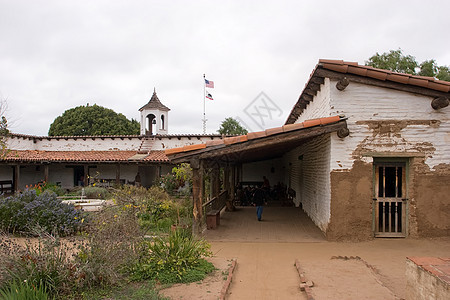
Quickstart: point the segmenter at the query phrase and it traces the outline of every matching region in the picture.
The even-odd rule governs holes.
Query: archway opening
[[[146,126],[146,135],[152,135],[156,134],[157,130],[156,123],[156,116],[153,114],[148,114],[146,118],[147,119]]]

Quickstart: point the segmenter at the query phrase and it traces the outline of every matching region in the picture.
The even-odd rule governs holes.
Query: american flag
[[[212,81],[208,81],[210,80],[205,79],[205,86],[209,88],[214,88],[214,82]]]

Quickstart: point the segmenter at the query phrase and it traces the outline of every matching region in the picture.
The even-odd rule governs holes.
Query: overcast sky
[[[95,0],[81,1],[0,0],[0,97],[8,102],[7,116],[13,132],[18,133],[45,136],[53,120],[69,108],[94,103],[109,108],[130,118],[139,119],[139,108],[148,102],[155,86],[159,100],[171,109],[169,116],[169,133],[201,133],[203,108],[203,74],[215,83],[215,88],[209,90],[215,100],[206,102],[207,132],[214,133],[226,117],[236,117],[246,123],[250,130],[258,131],[260,126],[271,127],[283,125],[319,58],[338,59],[363,63],[373,54],[399,48],[419,61],[434,58],[439,65],[450,65],[450,40],[448,36],[450,1],[318,1],[131,1]],[[248,116],[249,109],[261,100],[261,92],[267,97],[262,100],[277,106],[264,124]]]

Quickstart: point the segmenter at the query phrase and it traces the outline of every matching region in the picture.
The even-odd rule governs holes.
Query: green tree
[[[416,74],[416,69],[418,66],[418,64],[414,57],[410,55],[403,55],[402,50],[398,49],[399,50],[391,50],[382,54],[377,53],[371,57],[369,59],[366,63],[367,66],[371,66],[377,68],[389,70],[396,72],[403,73],[412,74]]]
[[[229,117],[222,121],[222,122],[218,132],[223,135],[244,135],[248,133],[248,131],[243,127],[240,124],[237,120],[231,117]]]
[[[377,53],[371,57],[366,61],[366,65],[382,69],[390,70],[396,72],[437,78],[440,80],[450,81],[450,70],[449,66],[439,66],[434,59],[426,60],[419,64],[416,60],[414,56],[408,55],[404,55],[401,49],[396,50],[391,50],[382,54]]]
[[[95,104],[91,106],[80,106],[66,110],[62,115],[57,117],[50,126],[48,134],[51,136],[72,136],[95,135],[130,135],[139,134],[140,126],[136,120],[128,120],[123,114],[117,113],[110,109]]]

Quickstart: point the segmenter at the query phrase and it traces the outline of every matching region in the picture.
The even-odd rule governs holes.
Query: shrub
[[[50,298],[44,286],[40,285],[36,286],[27,282],[20,282],[14,281],[7,286],[0,290],[0,298],[4,300],[46,300]]]
[[[68,244],[62,244],[58,239],[46,237],[48,238],[40,238],[38,242],[34,243],[28,240],[25,246],[18,243],[13,240],[3,237],[0,244],[0,263],[3,267],[0,270],[1,286],[5,292],[11,287],[20,284],[21,289],[27,290],[27,286],[31,286],[41,290],[50,295],[64,294],[71,290],[77,278],[76,269],[72,263],[69,253],[73,251]],[[23,287],[22,283],[27,283]]]
[[[49,233],[56,233],[61,236],[72,234],[80,229],[84,220],[82,212],[77,210],[71,205],[64,204],[56,198],[56,194],[48,190],[38,195],[34,189],[28,189],[21,193],[5,198],[0,198],[0,229],[13,233],[25,233],[32,234],[35,227],[38,227]]]
[[[96,287],[116,285],[126,277],[126,271],[134,262],[137,258],[134,246],[142,240],[142,233],[138,224],[136,214],[136,208],[131,205],[121,205],[119,206],[110,206],[97,213],[95,218],[91,222],[87,238],[87,243],[81,247],[76,259],[79,273],[83,280],[80,284],[80,288],[85,289]]]
[[[113,198],[118,205],[127,206],[132,206],[136,208],[139,224],[146,230],[154,232],[169,232],[171,225],[177,224],[182,225],[189,225],[191,221],[191,211],[189,201],[185,201],[182,199],[173,199],[160,187],[154,186],[149,189],[143,187],[127,186],[123,186],[122,188],[115,191]]]
[[[171,172],[161,177],[160,182],[161,186],[164,190],[170,194],[174,194],[176,192],[179,194],[186,196],[191,194],[192,178],[192,169],[188,163],[182,163],[172,168]]]
[[[206,274],[214,270],[214,266],[203,258],[211,255],[210,246],[204,239],[197,239],[191,235],[188,231],[177,230],[172,232],[166,237],[158,237],[152,242],[146,241],[142,243],[140,251],[141,255],[139,260],[132,270],[133,279],[137,280],[148,279],[156,279],[163,283],[191,282],[200,280],[204,278]]]
[[[102,187],[91,186],[87,186],[77,191],[78,195],[82,195],[84,189],[84,194],[87,198],[92,199],[106,199],[110,197],[110,194],[106,188]]]
[[[65,191],[59,186],[53,183],[43,182],[44,183],[40,183],[33,185],[35,186],[27,186],[27,189],[32,190],[30,189],[34,189],[36,191],[36,195],[40,195],[43,192],[47,190],[53,191],[56,195],[61,196],[65,194]]]

